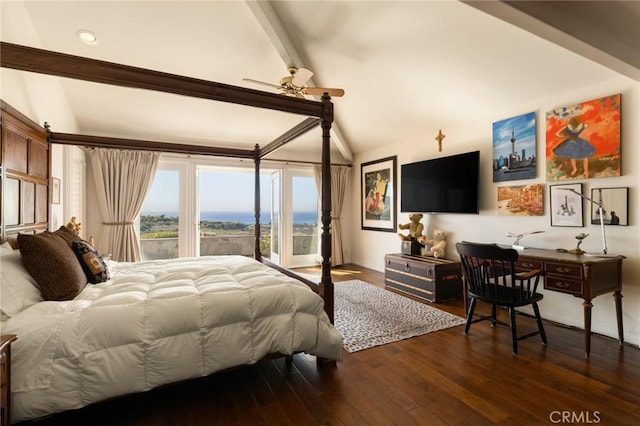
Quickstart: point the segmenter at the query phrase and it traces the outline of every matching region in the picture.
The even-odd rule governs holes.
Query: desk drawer
[[[582,286],[582,280],[575,280],[567,279],[555,276],[551,276],[547,275],[544,281],[544,288],[548,290],[556,291],[571,294],[581,295],[583,291]]]
[[[524,270],[525,271],[529,271],[538,269],[539,270],[543,270],[542,261],[524,258],[519,258],[516,262],[516,269],[520,271]]]
[[[546,262],[546,269],[545,271],[547,275],[559,275],[563,277],[581,279],[582,277],[582,269],[581,265],[577,264],[568,263]]]

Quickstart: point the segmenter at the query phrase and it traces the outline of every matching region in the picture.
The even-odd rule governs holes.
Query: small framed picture
[[[593,201],[591,211],[591,224],[600,224],[600,210],[597,203],[602,204],[603,218],[602,224],[607,225],[613,225],[626,226],[629,224],[628,219],[628,187],[620,187],[616,188],[591,188],[591,198]]]
[[[51,192],[51,203],[54,204],[60,204],[60,198],[61,192],[60,183],[60,179],[54,177],[53,179],[52,177]]]
[[[580,227],[584,227],[583,212],[583,207],[582,184],[579,183],[575,184],[550,185],[550,208],[551,226]]]

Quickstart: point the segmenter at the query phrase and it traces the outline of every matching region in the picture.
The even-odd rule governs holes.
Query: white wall
[[[400,251],[400,240],[395,233],[360,230],[360,164],[397,154],[398,162],[398,181],[401,164],[476,150],[480,150],[480,213],[476,215],[427,215],[423,220],[426,234],[431,235],[435,227],[448,232],[447,258],[456,260],[455,242],[462,240],[511,244],[513,239],[505,237],[507,231],[525,231],[544,230],[544,233],[524,237],[521,243],[534,247],[551,249],[562,248],[574,248],[576,244],[575,235],[583,231],[590,234],[581,247],[586,251],[596,252],[602,249],[599,226],[588,224],[583,228],[550,227],[548,185],[545,181],[545,114],[552,108],[589,100],[621,92],[622,114],[622,177],[567,181],[571,183],[582,182],[584,194],[590,194],[590,189],[596,187],[630,187],[629,226],[606,228],[609,252],[626,256],[623,265],[623,303],[625,340],[636,345],[640,343],[640,212],[638,205],[638,190],[640,186],[640,119],[640,87],[637,82],[623,77],[615,78],[572,93],[550,94],[525,104],[494,112],[496,121],[534,111],[537,117],[537,157],[539,161],[536,179],[496,183],[492,182],[492,122],[472,123],[465,129],[441,129],[447,135],[443,142],[443,151],[439,153],[434,139],[438,132],[438,123],[429,123],[428,116],[421,140],[398,141],[386,147],[356,155],[352,178],[351,228],[355,233],[348,239],[352,242],[350,259],[353,263],[384,272],[384,254]],[[497,216],[497,186],[545,183],[545,215],[540,217]],[[583,311],[582,300],[569,295],[543,290],[545,297],[540,306],[544,318],[583,329]],[[611,293],[594,299],[592,328],[594,332],[617,338],[617,328],[614,301]],[[408,215],[398,213],[398,223],[408,223]],[[585,219],[590,217],[590,206],[585,202]]]

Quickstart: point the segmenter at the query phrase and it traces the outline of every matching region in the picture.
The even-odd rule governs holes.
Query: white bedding
[[[149,390],[160,385],[210,374],[229,367],[255,363],[269,353],[291,354],[299,351],[339,361],[342,355],[342,336],[330,323],[324,310],[322,299],[305,285],[249,258],[240,256],[214,256],[130,263],[110,263],[111,279],[104,283],[87,286],[74,300],[63,302],[38,302],[3,322],[3,333],[15,333],[19,338],[12,344],[12,421],[22,421],[65,410],[80,408],[94,402],[121,395]]]

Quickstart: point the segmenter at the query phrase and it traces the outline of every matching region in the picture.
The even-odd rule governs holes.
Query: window
[[[253,256],[254,252],[255,210],[255,199],[254,192],[255,182],[254,173],[251,169],[213,168],[202,167],[198,172],[199,204],[198,214],[199,220],[199,237],[200,255],[218,255],[237,254],[249,256]],[[261,189],[261,210],[260,225],[262,239],[268,238],[270,231],[269,175],[262,174],[260,183]],[[263,243],[261,251],[264,256],[269,257],[269,245]]]
[[[140,218],[140,240],[143,259],[164,259],[186,256],[235,254],[253,256],[255,248],[255,197],[254,193],[255,179],[253,168],[226,165],[184,157],[172,156],[170,160],[161,161],[149,194],[142,208]],[[261,254],[284,266],[305,266],[315,264],[318,244],[318,200],[311,168],[286,166],[261,169],[260,184],[261,189],[260,246]]]
[[[158,169],[151,188],[140,213],[140,238],[142,258],[146,260],[175,258],[179,256],[180,188],[180,175],[179,170]]]

